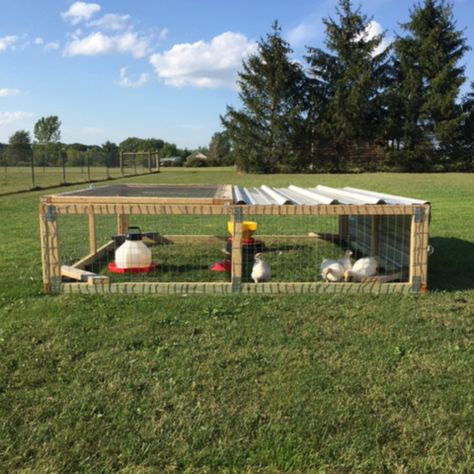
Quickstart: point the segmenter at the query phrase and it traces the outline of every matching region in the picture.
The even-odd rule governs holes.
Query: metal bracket
[[[232,293],[240,293],[241,291],[242,279],[240,278],[234,278],[232,281]]]
[[[57,217],[57,213],[56,208],[54,205],[48,205],[46,209],[46,220],[49,222],[55,222]]]
[[[421,288],[421,281],[420,277],[415,276],[414,278],[413,276],[412,286],[410,290],[411,293],[419,293]]]
[[[416,207],[414,211],[415,221],[415,223],[422,223],[423,219],[423,208],[421,207]]]
[[[51,293],[56,294],[60,293],[61,283],[61,277],[57,277],[55,276],[50,278],[50,289]]]

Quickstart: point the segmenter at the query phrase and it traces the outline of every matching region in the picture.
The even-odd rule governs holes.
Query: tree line
[[[61,134],[60,130],[61,124],[57,116],[41,117],[34,127],[34,141],[27,130],[20,130],[11,135],[8,144],[0,144],[0,160],[4,166],[30,165],[33,160],[35,166],[99,166],[116,167],[120,166],[120,152],[136,152],[159,151],[160,157],[180,156],[184,158],[193,152],[187,148],[181,149],[173,143],[169,143],[161,139],[143,139],[135,137],[129,137],[118,144],[108,141],[101,145],[87,145],[79,143],[66,144],[60,142]],[[142,157],[138,156],[138,159],[147,159]]]
[[[349,0],[339,0],[335,18],[323,19],[325,30],[325,48],[306,47],[305,65],[293,60],[291,46],[283,39],[278,21],[273,24],[271,33],[259,41],[257,52],[244,62],[238,78],[242,108],[227,107],[227,112],[221,119],[236,163],[240,169],[249,172],[272,173],[276,172],[393,170],[414,171],[472,171],[474,144],[474,82],[466,97],[460,97],[461,88],[466,80],[462,59],[469,48],[462,32],[457,29],[453,17],[452,6],[443,0],[423,0],[412,7],[408,22],[401,25],[402,33],[398,34],[390,45],[384,47],[385,34],[370,34],[371,20]]]

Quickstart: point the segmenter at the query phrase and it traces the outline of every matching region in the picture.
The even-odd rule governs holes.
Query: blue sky
[[[77,2],[66,0],[0,0],[0,142],[7,142],[10,135],[20,129],[32,130],[35,122],[42,116],[57,115],[62,122],[62,141],[101,144],[108,140],[119,142],[130,136],[161,138],[182,147],[194,148],[208,144],[212,134],[220,129],[219,114],[224,114],[226,105],[239,105],[235,81],[242,59],[255,50],[255,43],[269,31],[274,20],[278,19],[283,29],[283,35],[292,45],[296,59],[301,59],[306,46],[323,46],[324,31],[321,19],[334,14],[335,0],[242,0],[236,1],[192,0],[104,0]],[[413,0],[368,0],[361,2],[363,12],[373,18],[373,31],[385,30],[388,41],[399,30],[399,23],[407,21]],[[474,47],[474,0],[454,0],[454,14],[458,28],[463,29],[470,45]],[[467,77],[474,81],[474,58],[472,50],[465,57]]]

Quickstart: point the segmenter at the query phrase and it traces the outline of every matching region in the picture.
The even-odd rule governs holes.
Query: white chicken
[[[338,261],[342,264],[342,265],[344,269],[344,272],[351,269],[352,267],[352,262],[351,257],[353,253],[351,250],[346,250],[346,251],[343,258]]]
[[[351,280],[357,281],[361,281],[366,278],[376,275],[377,271],[378,263],[377,259],[374,257],[366,257],[358,259],[353,265],[352,268],[345,271],[344,274],[344,279],[346,282]]]
[[[320,266],[321,275],[324,281],[329,282],[336,282],[342,280],[344,273],[344,268],[340,261],[328,259],[324,259]]]
[[[352,267],[351,257],[352,253],[349,249],[345,253],[343,258],[338,260],[324,259],[320,267],[321,275],[324,281],[335,282],[340,281],[344,278],[344,273]]]
[[[260,252],[255,254],[254,258],[255,260],[252,270],[251,275],[252,280],[256,283],[262,282],[266,282],[270,281],[271,277],[271,270],[269,264],[263,260],[263,256]]]

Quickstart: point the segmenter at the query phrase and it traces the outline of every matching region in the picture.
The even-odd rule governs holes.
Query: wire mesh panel
[[[384,276],[386,281],[408,281],[410,260],[410,248],[411,216],[404,215],[396,216],[374,215],[364,216],[346,216],[348,226],[346,235],[347,245],[353,252],[355,261],[360,258],[371,257],[377,261],[377,270],[374,276]]]
[[[260,215],[246,214],[243,222],[242,257],[242,282],[253,282],[252,271],[255,261],[255,255],[262,259],[270,269],[270,281],[291,282],[314,282],[321,280],[320,273],[320,265],[324,259],[341,259],[345,250],[341,243],[338,233],[338,221],[337,216],[289,215]],[[256,229],[250,237],[247,229],[251,226]]]
[[[413,287],[417,291],[426,280],[426,256],[428,212],[413,213],[412,208],[397,208],[385,206],[261,206],[129,204],[98,202],[94,204],[79,201],[69,204],[44,204],[41,208],[43,275],[47,291],[62,283],[72,291],[123,291],[129,291],[178,292],[222,292],[350,291],[408,291]],[[140,234],[139,239],[149,256],[147,263],[139,267],[118,265],[117,255],[132,238],[132,234]]]

